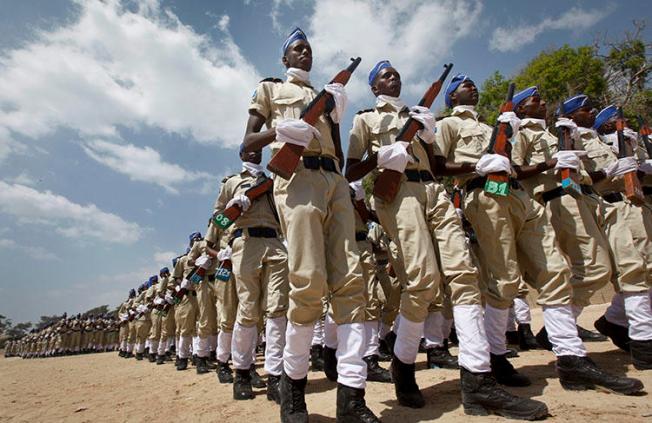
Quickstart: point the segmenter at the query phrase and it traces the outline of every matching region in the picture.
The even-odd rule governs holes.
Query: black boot
[[[389,351],[393,358],[393,353],[395,344],[397,337],[397,336],[394,331],[389,331],[386,335],[384,339],[388,347]]]
[[[364,398],[366,390],[353,388],[338,383],[337,390],[337,400],[336,423],[380,423],[380,421],[366,405]]]
[[[448,337],[449,342],[453,345],[459,345],[459,339],[458,339],[455,327],[453,326],[451,329],[451,331]]]
[[[127,353],[121,350],[119,350],[119,354],[118,352],[119,357],[124,357],[126,354]]]
[[[545,350],[552,351],[552,345],[548,338],[547,331],[545,327],[545,326],[537,333],[536,338],[536,340],[540,348]]]
[[[209,370],[207,366],[207,358],[205,357],[197,357],[195,361],[196,365],[196,373],[199,374],[204,374],[209,372]]]
[[[227,362],[222,362],[218,361],[217,374],[218,379],[220,383],[224,384],[233,383],[233,375],[232,370]]]
[[[323,349],[322,345],[312,345],[310,350],[311,366],[312,372],[324,371]]]
[[[635,340],[631,340],[629,346],[630,346],[632,361],[636,369],[641,370],[648,370],[652,369],[652,340],[639,341]]]
[[[594,322],[594,327],[602,334],[610,338],[613,343],[619,348],[627,352],[630,352],[630,340],[628,333],[628,328],[609,322],[604,315]]]
[[[191,357],[191,363],[193,366],[197,366],[197,364],[198,358],[196,354],[192,354]]]
[[[506,333],[505,331],[506,343],[509,345],[519,345],[518,331],[507,331]]]
[[[233,384],[233,396],[234,400],[249,400],[254,399],[254,396],[252,388],[251,372],[249,370],[235,369],[235,376]]]
[[[513,419],[534,420],[542,419],[548,415],[548,407],[542,402],[516,396],[500,388],[491,373],[472,373],[461,367],[461,380],[462,400],[465,414],[469,415],[484,416],[490,414],[494,414]]]
[[[599,368],[589,357],[571,356],[558,356],[556,366],[562,388],[569,390],[580,390],[595,389],[597,385],[616,393],[630,395],[637,393],[643,389],[643,385],[641,381],[637,379],[611,375]]]
[[[490,354],[490,357],[492,372],[498,383],[506,386],[519,387],[529,386],[531,383],[528,377],[525,376],[518,373],[504,355],[498,355]]]
[[[157,355],[156,360],[156,364],[159,365],[163,365],[165,362],[165,355]]]
[[[517,335],[519,348],[523,351],[531,350],[535,349],[539,349],[539,345],[535,337],[532,332],[530,324],[519,324],[517,330]]]
[[[505,357],[509,359],[511,358],[515,358],[519,357],[518,351],[516,349],[512,348],[507,348],[507,352],[505,355]]]
[[[427,364],[429,369],[443,368],[446,369],[459,369],[457,357],[451,355],[447,348],[444,346],[440,346],[428,349],[427,350]]]
[[[250,368],[251,383],[255,388],[260,389],[264,388],[266,387],[266,383],[257,372],[254,364],[252,364]]]
[[[421,338],[420,343],[419,341],[418,353],[426,353],[426,351],[425,338]]]
[[[217,361],[216,355],[216,351],[211,351],[209,356],[208,361],[211,363],[216,363]]]
[[[382,338],[379,342],[379,351],[378,353],[379,361],[387,362],[392,360],[392,353],[389,348],[387,342],[383,339]]]
[[[593,332],[582,327],[578,325],[577,326],[578,335],[583,342],[603,342],[609,339],[607,337],[599,333]]]
[[[412,408],[421,408],[425,406],[425,400],[416,382],[415,375],[415,364],[406,364],[402,362],[396,357],[392,358],[391,370],[391,374],[395,387],[396,394],[399,404]]]
[[[142,361],[143,359],[143,353],[136,353],[135,355],[135,359],[139,361]]]
[[[150,353],[148,358],[150,363],[155,363],[157,358],[157,355],[154,353]]]
[[[169,350],[170,352],[174,354],[175,352],[176,354],[176,350],[175,345],[172,345]]]
[[[283,372],[280,379],[279,388],[281,402],[280,413],[282,423],[308,423],[308,414],[305,401],[305,389],[307,382],[307,377],[297,380],[292,379]]]
[[[178,358],[177,366],[176,367],[177,371],[182,371],[187,369],[188,367],[188,358]]]
[[[378,361],[378,355],[372,355],[363,358],[363,359],[367,365],[367,381],[370,381],[386,383],[392,383],[391,376],[389,371],[379,366]]]
[[[336,349],[332,349],[324,345],[323,354],[324,368],[324,372],[327,378],[332,382],[336,382],[338,377],[337,368]]]
[[[281,401],[280,398],[279,385],[281,376],[268,375],[267,382],[267,391],[266,395],[268,400],[273,401],[280,405]]]

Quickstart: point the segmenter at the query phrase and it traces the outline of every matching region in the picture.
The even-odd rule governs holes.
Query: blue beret
[[[168,273],[170,273],[169,269],[167,268],[169,267],[164,267],[160,269],[159,274]]]
[[[239,153],[241,156],[244,151],[245,149],[244,143],[241,143],[239,149]]]
[[[158,282],[158,276],[156,275],[154,275],[149,278],[150,287],[151,286],[155,283]]]
[[[593,129],[598,129],[605,123],[617,114],[617,107],[614,105],[610,105],[599,112],[596,117],[594,122]]]
[[[189,240],[191,241],[197,238],[201,238],[201,233],[199,232],[194,232],[189,235]]]
[[[288,36],[283,45],[283,54],[284,56],[286,52],[290,45],[296,41],[301,40],[303,40],[307,41],[307,37],[306,35],[300,28],[296,27]]]
[[[513,108],[516,109],[520,103],[524,101],[528,98],[534,95],[538,95],[538,88],[537,86],[533,86],[519,92],[513,96],[512,104],[513,102]]]
[[[452,107],[450,96],[463,82],[468,80],[473,82],[467,75],[459,73],[452,78],[449,83],[446,89],[445,96],[445,103],[447,107]]]
[[[130,289],[129,293],[129,297],[131,298],[136,296],[136,292],[134,288]],[[79,319],[79,314],[78,317]]]
[[[178,257],[176,257],[172,259],[172,263],[173,267],[176,267],[176,265],[178,261]]]
[[[573,112],[584,106],[588,100],[588,96],[583,94],[579,94],[566,100],[563,102],[564,114],[568,114]],[[559,114],[560,110],[558,108],[557,113]]]
[[[370,86],[372,85],[375,79],[380,71],[385,68],[392,67],[391,63],[387,60],[381,60],[372,68],[369,74],[368,78],[368,82]]]

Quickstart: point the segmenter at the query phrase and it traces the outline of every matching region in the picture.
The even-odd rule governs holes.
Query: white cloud
[[[24,171],[20,173],[20,174],[13,178],[8,178],[7,181],[17,184],[29,186],[35,186],[37,183],[37,181],[25,171]]]
[[[52,133],[59,128],[69,128],[77,131],[83,138],[119,136],[121,126],[136,129],[147,126],[190,137],[199,142],[230,147],[239,144],[247,117],[246,112],[251,91],[260,78],[255,69],[244,57],[227,32],[218,45],[184,24],[169,10],[161,8],[157,0],[149,0],[140,4],[137,11],[127,10],[119,0],[93,1],[76,0],[78,14],[70,23],[56,29],[37,32],[33,40],[16,49],[0,53],[0,159],[20,149],[12,134],[36,139]]]
[[[84,151],[93,159],[117,172],[128,176],[131,180],[152,183],[160,186],[172,193],[178,193],[177,186],[192,182],[209,180],[213,182],[216,178],[207,173],[188,171],[177,165],[163,161],[158,151],[148,147],[141,148],[131,144],[122,145],[98,139],[86,142],[83,146]]]
[[[222,31],[228,31],[230,20],[230,19],[229,15],[228,15],[224,14],[226,15],[221,16],[218,22],[218,28]]]
[[[519,26],[507,27],[500,27],[495,29],[489,42],[489,46],[491,50],[503,52],[516,51],[524,46],[533,42],[537,36],[546,31],[551,30],[570,30],[577,31],[586,29],[591,27],[611,13],[614,10],[612,6],[604,9],[584,10],[574,7],[564,13],[556,19],[546,18],[537,24],[531,24]]]
[[[48,261],[62,261],[57,255],[41,246],[29,246],[21,245],[17,244],[14,240],[8,239],[0,239],[0,248],[3,248],[18,251],[32,258],[37,260]]]
[[[105,212],[100,209],[94,204],[84,205],[77,204],[60,195],[55,194],[49,191],[41,192],[27,186],[0,181],[0,212],[15,216],[19,223],[38,225],[55,228],[56,232],[67,237],[81,239],[90,237],[103,241],[115,243],[130,244],[135,242],[141,238],[144,231],[138,224],[126,221],[114,214]]]
[[[285,32],[289,32],[292,28],[286,28],[280,23],[281,11],[282,6],[291,7],[294,0],[273,0],[271,9],[270,13],[270,17],[272,21],[272,27],[277,33],[285,35]]]
[[[404,91],[421,93],[442,70],[442,65],[450,60],[449,54],[456,40],[471,34],[478,22],[482,7],[480,1],[470,0],[463,1],[441,0],[432,1],[418,0],[389,0],[381,3],[370,0],[330,0],[317,3],[313,14],[310,18],[309,38],[314,50],[314,68],[320,75],[329,78],[346,66],[349,57],[362,56],[363,61],[346,88],[352,102],[372,95],[366,82],[369,70],[380,60],[389,59],[401,74],[404,85]]]
[[[159,251],[154,254],[153,259],[158,270],[163,267],[167,267],[171,269],[171,260],[180,254],[170,251]]]

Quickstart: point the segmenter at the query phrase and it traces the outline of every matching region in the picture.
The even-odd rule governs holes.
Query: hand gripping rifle
[[[579,175],[577,171],[573,169],[561,169],[560,173],[561,181],[561,186],[565,193],[570,195],[579,199],[582,194],[581,188],[579,182]],[[560,127],[558,135],[558,151],[569,150],[574,150],[570,129],[566,127]],[[559,107],[559,117],[563,116],[565,113],[564,106],[564,102],[562,101]]]
[[[378,176],[374,184],[373,195],[385,201],[391,203],[397,195],[400,185],[402,173],[394,170],[384,169]],[[450,63],[444,66],[444,70],[440,78],[433,83],[427,90],[419,102],[419,106],[430,108],[435,99],[439,93],[445,80],[454,64]],[[405,124],[399,133],[396,137],[395,141],[404,141],[410,143],[416,134],[418,130],[422,129],[422,125],[411,117]]]
[[[644,204],[645,200],[644,194],[636,171],[632,171],[623,175],[623,178],[625,186],[625,197],[635,205],[640,206]],[[623,114],[622,107],[618,107],[616,124],[618,141],[618,159],[633,155],[633,151],[629,148],[624,136],[625,120]]]
[[[510,123],[497,122],[493,130],[488,150],[488,154],[501,154],[509,159],[511,155],[511,148],[509,141],[512,135],[512,129]],[[509,175],[505,172],[488,174],[484,189],[486,193],[498,196],[507,196],[509,193]],[[500,113],[509,112],[513,111],[513,105],[512,101],[515,88],[515,84],[510,82],[505,102],[500,107]]]
[[[288,143],[285,143],[281,149],[272,157],[267,166],[267,169],[285,179],[290,179],[294,172],[304,151],[304,147]],[[314,126],[317,121],[322,114],[332,111],[334,104],[333,96],[322,89],[310,103],[302,112],[300,117],[307,123]],[[346,69],[340,71],[329,83],[336,83],[347,84],[352,74],[361,61],[360,57],[355,59],[351,58],[352,62]]]

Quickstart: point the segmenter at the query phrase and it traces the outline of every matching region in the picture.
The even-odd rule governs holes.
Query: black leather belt
[[[339,173],[339,171],[336,162],[331,158],[323,156],[303,156],[302,158],[305,169],[315,170],[322,169],[326,171],[332,172]]]
[[[405,170],[405,174],[408,181],[413,182],[426,182],[433,181],[434,179],[431,173],[425,170]]]
[[[368,233],[364,231],[359,231],[355,233],[356,241],[365,241],[367,238]]]
[[[595,192],[592,187],[593,186],[587,185],[580,185],[581,190],[583,194],[587,195],[594,194]]]
[[[245,229],[250,237],[259,238],[277,238],[277,233],[275,229],[266,227],[251,227],[249,228],[240,228],[234,231],[233,239],[242,236]]]
[[[615,203],[623,201],[624,199],[621,193],[616,192],[614,193],[603,194],[602,197],[604,200],[610,203]]]
[[[207,278],[209,282],[214,282],[216,278],[215,274],[210,274],[212,275],[206,275],[206,279]]]
[[[547,191],[542,194],[542,199],[544,203],[546,203],[562,196],[566,194],[565,190],[564,190],[561,186],[554,189]]]
[[[486,183],[487,179],[486,177],[477,177],[472,179],[465,184],[465,188],[467,192],[473,190],[477,188],[484,188]],[[509,177],[509,184],[512,189],[521,189],[520,183],[515,179]]]
[[[652,186],[643,186],[642,188],[644,195],[652,195]]]

